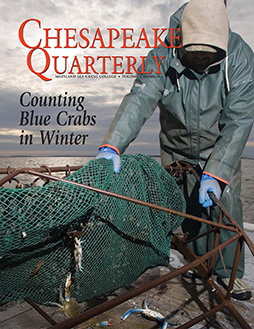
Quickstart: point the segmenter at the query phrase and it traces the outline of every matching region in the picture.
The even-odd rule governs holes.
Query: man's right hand
[[[96,155],[96,159],[101,158],[103,158],[114,161],[113,162],[113,166],[114,170],[115,173],[119,173],[121,164],[120,156],[117,153],[113,148],[106,146],[108,147],[101,147],[97,156]]]

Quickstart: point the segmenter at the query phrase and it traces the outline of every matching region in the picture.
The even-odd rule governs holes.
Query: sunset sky
[[[150,49],[146,49],[144,41],[140,43],[140,48],[122,49],[122,38],[113,41],[114,48],[101,49],[99,40],[94,43],[94,48],[74,47],[76,43],[84,47],[86,40],[78,35],[80,31],[92,41],[98,27],[107,46],[109,38],[108,28],[113,28],[112,33],[122,32],[124,28],[133,35],[132,43],[137,41],[143,27],[149,40],[153,44],[154,28],[168,28],[169,18],[185,1],[179,0],[158,1],[154,0],[103,0],[84,1],[78,0],[39,1],[27,0],[16,0],[0,1],[1,28],[0,41],[1,45],[0,56],[1,63],[0,78],[0,111],[1,127],[0,131],[1,149],[0,156],[19,155],[43,155],[47,156],[58,155],[96,155],[105,134],[123,97],[131,88],[134,78],[125,78],[119,74],[114,78],[103,78],[98,76],[93,78],[77,78],[55,77],[53,56],[58,56],[58,71],[64,70],[65,60],[63,56],[68,56],[67,67],[69,71],[75,57],[80,61],[81,70],[85,67],[84,56],[94,57],[101,56],[123,56],[122,68],[118,66],[119,71],[126,68],[127,61],[126,56],[132,56],[138,59],[146,55]],[[24,39],[29,45],[34,46],[41,40],[41,47],[45,46],[45,29],[51,29],[49,36],[57,35],[55,29],[61,29],[61,48],[53,48],[56,44],[56,40],[51,38],[47,52],[50,57],[50,66],[44,74],[51,81],[44,81],[30,70],[27,64],[27,58],[31,50],[23,45],[18,36],[19,27],[28,19],[35,19],[25,25]],[[247,43],[254,49],[254,23],[253,19],[254,7],[254,0],[228,0],[228,12],[231,30],[240,34]],[[25,107],[20,104],[20,98],[25,92],[24,105],[42,96],[44,97],[64,95],[76,97],[85,96],[84,104],[86,112],[86,121],[90,116],[90,122],[86,125],[74,125],[74,117],[70,118],[70,126],[63,123],[71,116],[83,115],[83,111],[78,111],[76,106],[70,108],[66,107]],[[147,122],[138,137],[127,149],[127,153],[140,153],[152,155],[159,155],[158,131],[159,133],[158,110],[153,115]],[[85,145],[42,145],[40,130],[52,132],[59,130],[59,134],[87,135]],[[44,70],[46,63],[46,54],[42,51],[36,51],[31,56],[32,69],[36,72],[40,72]],[[31,109],[35,115],[43,115],[44,125],[29,125],[21,126],[21,111],[28,111],[30,117],[26,119],[31,121]],[[251,134],[244,152],[245,156],[254,157],[254,129]],[[33,135],[33,145],[21,145],[25,135]],[[69,29],[69,49],[65,48],[66,33],[64,29]],[[102,72],[102,60],[95,63],[94,67]],[[112,60],[107,62],[108,73],[112,71]],[[57,120],[60,111],[64,111],[59,119],[62,125]],[[77,73],[77,62],[72,72]],[[75,36],[74,29],[78,32]],[[130,45],[131,40],[127,39]]]

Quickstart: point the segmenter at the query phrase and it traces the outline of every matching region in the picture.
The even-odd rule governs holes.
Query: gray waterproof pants
[[[238,167],[233,177],[227,186],[225,187],[220,199],[221,202],[241,227],[243,227],[242,204],[240,197],[241,185],[241,164],[239,163]],[[198,192],[200,184],[192,174],[188,174],[180,187],[186,200],[187,206],[187,213],[202,218],[208,219],[208,210],[200,205],[198,201],[199,192]],[[236,245],[237,242],[232,243],[222,250],[223,260],[227,271],[225,271],[221,257],[219,253],[217,253],[213,274],[226,278],[230,277],[232,267],[235,255]],[[194,251],[196,255],[200,256],[212,249],[214,240],[214,234],[212,233],[189,244],[189,247]],[[194,220],[185,219],[182,225],[183,232],[187,234],[189,238],[195,237],[205,232],[209,229],[206,224],[201,223]],[[242,278],[244,274],[244,245],[243,243],[240,259],[236,276],[238,278]],[[215,206],[210,207],[211,218],[214,222],[218,222],[219,214],[219,208]],[[221,230],[220,237],[220,243],[225,241],[235,234],[226,230]],[[202,172],[199,166],[194,169],[201,175]],[[225,216],[223,216],[223,223],[227,223],[229,222]]]

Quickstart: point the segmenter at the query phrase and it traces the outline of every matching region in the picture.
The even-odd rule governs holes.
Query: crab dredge
[[[1,304],[27,297],[40,304],[59,302],[59,286],[63,285],[70,272],[73,280],[69,292],[79,303],[110,292],[134,282],[145,270],[161,265],[168,266],[171,240],[175,229],[181,224],[183,218],[177,214],[169,213],[89,190],[71,183],[79,183],[94,187],[179,211],[185,212],[185,201],[175,181],[157,161],[145,155],[121,155],[122,167],[119,174],[114,174],[112,163],[104,159],[95,159],[65,179],[70,182],[60,181],[52,181],[41,187],[13,188],[1,187],[0,192],[0,278]]]

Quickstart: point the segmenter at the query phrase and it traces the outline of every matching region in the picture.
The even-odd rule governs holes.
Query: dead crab
[[[61,287],[60,288],[60,297],[59,297],[61,304],[57,303],[50,303],[60,307],[58,308],[61,308],[57,311],[55,312],[63,312],[69,317],[73,317],[78,315],[79,313],[80,315],[80,306],[76,300],[74,298],[70,297],[70,293],[69,288],[71,284],[71,272],[66,279],[65,288],[65,294],[63,298]]]
[[[135,312],[135,313],[139,313],[145,317],[146,318],[150,320],[156,321],[162,323],[162,328],[160,329],[166,329],[168,324],[171,325],[176,325],[176,323],[171,322],[167,321],[163,315],[156,311],[149,309],[148,306],[147,299],[148,295],[147,294],[142,304],[142,308],[133,308],[127,311],[122,317],[122,321],[125,321],[130,315],[131,314]]]

